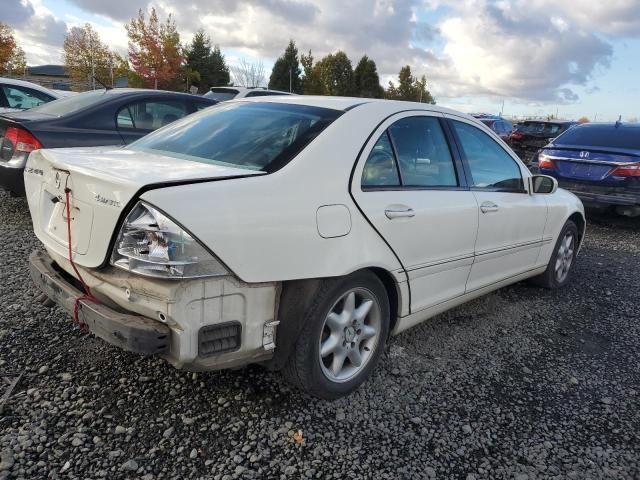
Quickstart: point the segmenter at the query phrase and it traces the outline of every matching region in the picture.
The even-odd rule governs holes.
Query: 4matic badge
[[[96,202],[101,204],[116,207],[121,207],[121,203],[119,201],[111,199],[104,197],[98,193],[99,194],[95,194],[95,198],[94,196]]]

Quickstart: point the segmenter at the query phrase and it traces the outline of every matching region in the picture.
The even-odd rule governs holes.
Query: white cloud
[[[302,53],[311,49],[316,59],[339,49],[345,50],[355,64],[364,53],[376,60],[383,83],[396,75],[402,65],[410,64],[415,75],[426,74],[434,93],[439,98],[469,96],[510,97],[525,102],[572,102],[576,100],[575,85],[593,87],[593,73],[608,66],[613,54],[611,38],[640,35],[640,7],[637,0],[610,0],[606,3],[583,0],[560,2],[553,0],[320,0],[162,0],[155,3],[161,17],[172,12],[184,42],[188,41],[198,28],[204,28],[214,43],[232,55],[262,58],[267,66],[279,55],[292,37]],[[31,63],[60,60],[61,34],[67,26],[43,7],[42,0],[2,0],[13,6],[12,17],[22,18],[18,31],[19,39],[24,42]],[[69,0],[89,14],[98,14],[110,20],[94,26],[103,40],[121,53],[126,50],[127,41],[123,23],[135,16],[139,8],[147,9],[152,1],[133,2],[129,0]],[[428,20],[437,8],[438,24]],[[71,26],[76,20],[67,19]]]

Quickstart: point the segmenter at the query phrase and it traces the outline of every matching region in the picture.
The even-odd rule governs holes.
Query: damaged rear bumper
[[[78,318],[80,322],[85,324],[93,334],[111,344],[131,352],[146,355],[167,353],[169,349],[170,330],[168,326],[161,323],[139,315],[133,315],[119,312],[100,303],[96,303],[88,300],[79,300],[78,305]],[[82,296],[83,292],[79,290],[66,279],[60,272],[56,270],[50,257],[42,252],[36,251],[31,254],[29,258],[30,271],[32,279],[38,288],[50,298],[72,315],[76,299]]]
[[[246,284],[231,276],[177,280],[162,280],[145,277],[111,267],[101,270],[78,267],[83,279],[100,303],[81,300],[78,317],[95,335],[120,348],[141,354],[157,354],[177,368],[196,371],[232,368],[268,360],[273,356],[276,338],[276,314],[280,283]],[[76,299],[84,295],[68,260],[52,251],[31,253],[30,269],[33,280],[40,290],[72,315]]]

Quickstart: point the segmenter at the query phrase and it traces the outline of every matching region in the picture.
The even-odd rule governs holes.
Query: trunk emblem
[[[590,156],[590,152],[588,151],[580,151],[579,155],[581,159],[582,158],[588,159]]]

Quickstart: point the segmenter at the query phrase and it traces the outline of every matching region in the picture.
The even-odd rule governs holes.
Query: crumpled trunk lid
[[[111,242],[123,212],[141,189],[153,188],[197,181],[261,174],[261,172],[207,164],[157,154],[126,149],[99,148],[38,150],[30,154],[25,170],[25,189],[35,233],[47,248],[68,258],[68,246],[66,194],[68,188],[70,201],[71,244],[75,262],[85,267],[97,267],[103,264],[110,254]]]

